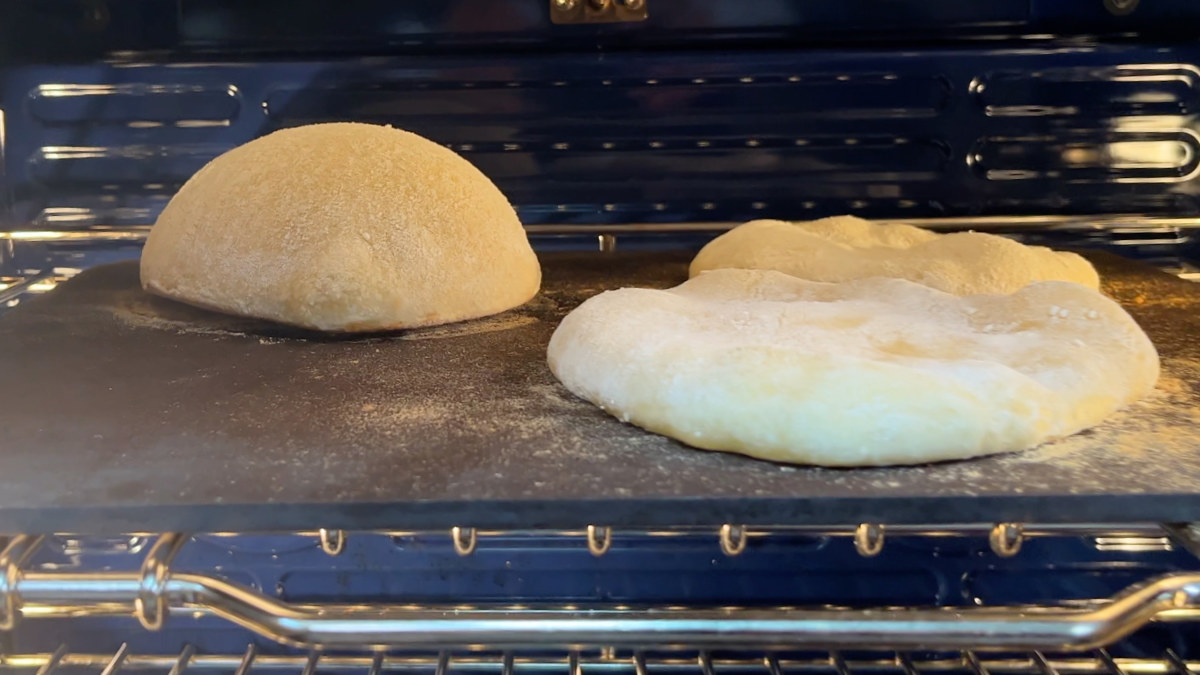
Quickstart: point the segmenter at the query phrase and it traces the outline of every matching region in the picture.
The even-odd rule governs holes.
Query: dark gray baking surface
[[[498,318],[399,336],[346,340],[296,340],[287,329],[212,314],[145,295],[138,288],[136,263],[98,267],[0,317],[0,531],[230,530],[474,526],[478,527],[751,523],[963,522],[1172,521],[1200,520],[1200,345],[1200,287],[1117,258],[1097,257],[1111,293],[1128,306],[1164,356],[1164,376],[1159,393],[1092,432],[1026,453],[920,467],[844,470],[786,467],[731,455],[696,451],[621,423],[564,391],[544,366],[544,348],[558,318],[581,300],[605,288],[627,285],[668,286],[684,279],[686,257],[657,254],[547,254],[544,292],[534,303]]]

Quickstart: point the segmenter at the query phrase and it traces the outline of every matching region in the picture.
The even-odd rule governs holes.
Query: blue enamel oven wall
[[[60,66],[18,66],[0,70],[0,103],[5,117],[4,178],[9,225],[76,229],[148,224],[182,182],[217,153],[283,126],[334,120],[367,121],[407,128],[456,149],[492,178],[517,206],[526,224],[558,223],[737,221],[759,217],[804,218],[843,212],[875,217],[1067,213],[1196,214],[1200,139],[1194,130],[1200,97],[1200,46],[1090,46],[714,52],[344,58],[316,61],[188,63],[116,62]]]

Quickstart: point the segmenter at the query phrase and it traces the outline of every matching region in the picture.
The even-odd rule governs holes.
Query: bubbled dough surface
[[[1074,283],[1037,282],[1011,295],[956,296],[900,279],[877,278],[834,284],[807,281],[772,271],[730,269],[708,272],[668,291],[630,288],[606,292],[587,300],[565,318],[550,340],[548,355],[551,370],[568,389],[621,419],[701,448],[729,451],[777,461],[836,466],[910,464],[1020,450],[1085,429],[1153,388],[1159,373],[1159,359],[1148,338],[1121,307],[1098,292]]]
[[[706,270],[726,268],[771,269],[805,279],[834,282],[881,276],[906,279],[957,295],[984,293],[1011,293],[1034,281],[1071,281],[1096,289],[1100,280],[1093,266],[1081,256],[1037,246],[1028,246],[1004,237],[974,232],[941,234],[902,224],[877,224],[851,216],[838,216],[807,222],[761,220],[748,222],[714,239],[700,251],[689,268],[692,277]]]
[[[365,331],[427,326],[490,315],[524,303],[538,291],[541,270],[512,206],[487,177],[455,153],[412,133],[377,125],[334,123],[280,130],[218,156],[188,181],[162,212],[146,243],[141,264],[142,285],[151,292],[202,307],[320,330]]]

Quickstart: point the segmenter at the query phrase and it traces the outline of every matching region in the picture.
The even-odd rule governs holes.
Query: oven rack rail
[[[1154,621],[1184,621],[1200,619],[1200,573],[1170,573],[1130,586],[1110,598],[1061,605],[942,607],[773,607],[769,608],[596,605],[425,605],[382,603],[334,604],[291,604],[214,575],[172,570],[172,562],[191,537],[187,533],[160,533],[137,571],[78,572],[23,569],[45,538],[33,535],[15,535],[0,554],[0,630],[11,630],[20,621],[42,617],[135,616],[146,630],[160,630],[172,613],[216,616],[280,644],[313,649],[475,649],[615,647],[639,649],[653,648],[880,649],[953,649],[1043,651],[1081,651],[1107,647]],[[880,553],[889,529],[911,536],[960,536],[987,530],[992,551],[1001,556],[1017,555],[1024,537],[1072,534],[1135,538],[1137,532],[1165,534],[1195,555],[1200,548],[1200,530],[1188,524],[1097,531],[1094,526],[1023,526],[1013,523],[955,528],[904,528],[865,523],[855,528],[791,528],[755,529],[726,524],[716,534],[725,555],[742,555],[749,537],[798,532],[853,536],[858,554],[869,557]],[[552,536],[582,537],[592,555],[604,555],[613,541],[611,528],[592,526],[580,531],[561,531]],[[455,527],[448,532],[459,555],[473,554],[482,538],[502,534]],[[340,555],[349,535],[337,529],[315,532],[326,554]],[[683,528],[676,530],[646,530],[642,534],[665,536],[696,531]]]
[[[765,653],[760,657],[720,658],[707,651],[684,655],[655,655],[638,652],[627,654],[609,650],[572,650],[556,655],[528,655],[507,651],[494,654],[435,652],[424,654],[392,654],[376,652],[361,655],[325,654],[319,651],[293,655],[260,654],[253,643],[241,654],[199,654],[188,644],[177,654],[136,654],[124,642],[112,653],[72,653],[64,643],[52,653],[6,653],[0,649],[0,671],[33,671],[38,675],[52,675],[60,668],[99,669],[100,675],[165,671],[170,675],[216,671],[236,675],[284,671],[309,675],[331,671],[381,675],[388,673],[422,673],[442,675],[452,672],[510,675],[533,673],[640,675],[663,673],[685,675],[746,675],[759,670],[762,675],[892,673],[899,675],[917,675],[937,673],[1039,675],[1189,675],[1200,666],[1200,661],[1186,661],[1169,648],[1159,658],[1115,657],[1103,648],[1079,655],[1049,655],[1040,651],[1015,654],[992,655],[974,650],[928,655],[901,651],[849,659],[837,650],[806,658]]]
[[[873,219],[880,224],[906,224],[927,229],[948,231],[967,230],[998,233],[1028,231],[1097,232],[1110,231],[1118,234],[1136,231],[1171,233],[1200,229],[1200,217],[1132,214],[1060,215],[1045,214],[1018,216],[952,216],[928,218],[899,218]],[[84,209],[68,208],[47,211],[23,227],[0,233],[0,240],[25,241],[45,241],[85,239],[141,242],[147,237],[157,214],[148,209],[140,210],[134,215],[126,214],[125,221],[108,222],[103,214]],[[679,222],[591,223],[545,223],[525,225],[526,232],[533,236],[651,234],[717,234],[741,225],[743,221],[691,221]],[[1180,243],[1176,238],[1161,243]]]

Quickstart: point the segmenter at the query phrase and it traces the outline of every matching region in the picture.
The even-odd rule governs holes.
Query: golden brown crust
[[[373,331],[429,326],[495,314],[529,301],[540,287],[540,268],[515,212],[497,188],[464,158],[417,135],[387,127],[348,122],[284,129],[234,149],[213,160],[188,181],[162,212],[146,243],[141,264],[142,284],[147,291],[206,308],[324,331]]]

